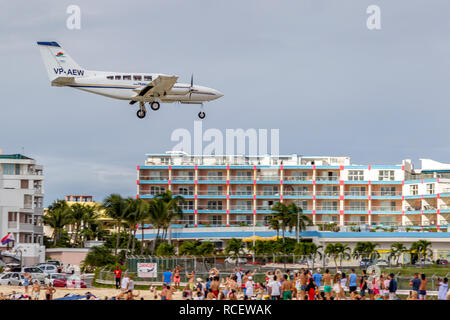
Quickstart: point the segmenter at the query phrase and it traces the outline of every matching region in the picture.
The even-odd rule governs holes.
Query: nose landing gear
[[[206,116],[205,112],[201,111],[198,113],[198,117],[201,119],[204,119]]]
[[[152,102],[151,102],[150,106],[152,110],[156,111],[159,110],[160,106],[160,103],[156,101]]]

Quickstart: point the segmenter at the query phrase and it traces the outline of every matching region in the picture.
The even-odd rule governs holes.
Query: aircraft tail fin
[[[43,61],[49,77],[50,81],[63,77],[81,77],[86,76],[86,70],[79,66],[60,45],[56,42],[37,42],[40,50]]]

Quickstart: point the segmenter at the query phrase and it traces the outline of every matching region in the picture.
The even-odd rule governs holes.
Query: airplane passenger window
[[[152,81],[152,76],[144,76],[144,81]]]
[[[106,78],[110,80],[113,80],[114,78],[114,76],[107,76]]]
[[[121,76],[120,75],[116,75],[115,78],[115,80],[121,80]]]
[[[133,78],[134,80],[141,81],[142,80],[142,76],[138,75],[134,75]]]
[[[123,80],[131,80],[131,75],[124,75],[123,78]]]

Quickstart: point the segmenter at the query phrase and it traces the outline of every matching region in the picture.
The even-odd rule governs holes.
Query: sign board
[[[157,278],[157,264],[155,263],[137,263],[137,269],[138,277],[141,278]]]

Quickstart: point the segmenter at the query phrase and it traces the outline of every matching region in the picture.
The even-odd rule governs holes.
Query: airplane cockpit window
[[[110,80],[113,80],[114,78],[114,76],[107,76],[106,78]]]
[[[134,75],[133,78],[134,80],[141,81],[142,80],[142,76],[138,75]]]
[[[144,81],[152,81],[152,76],[148,76],[144,75]]]
[[[120,75],[116,75],[115,78],[115,80],[121,80],[121,76]]]
[[[123,80],[131,80],[131,75],[124,75],[123,78]]]

